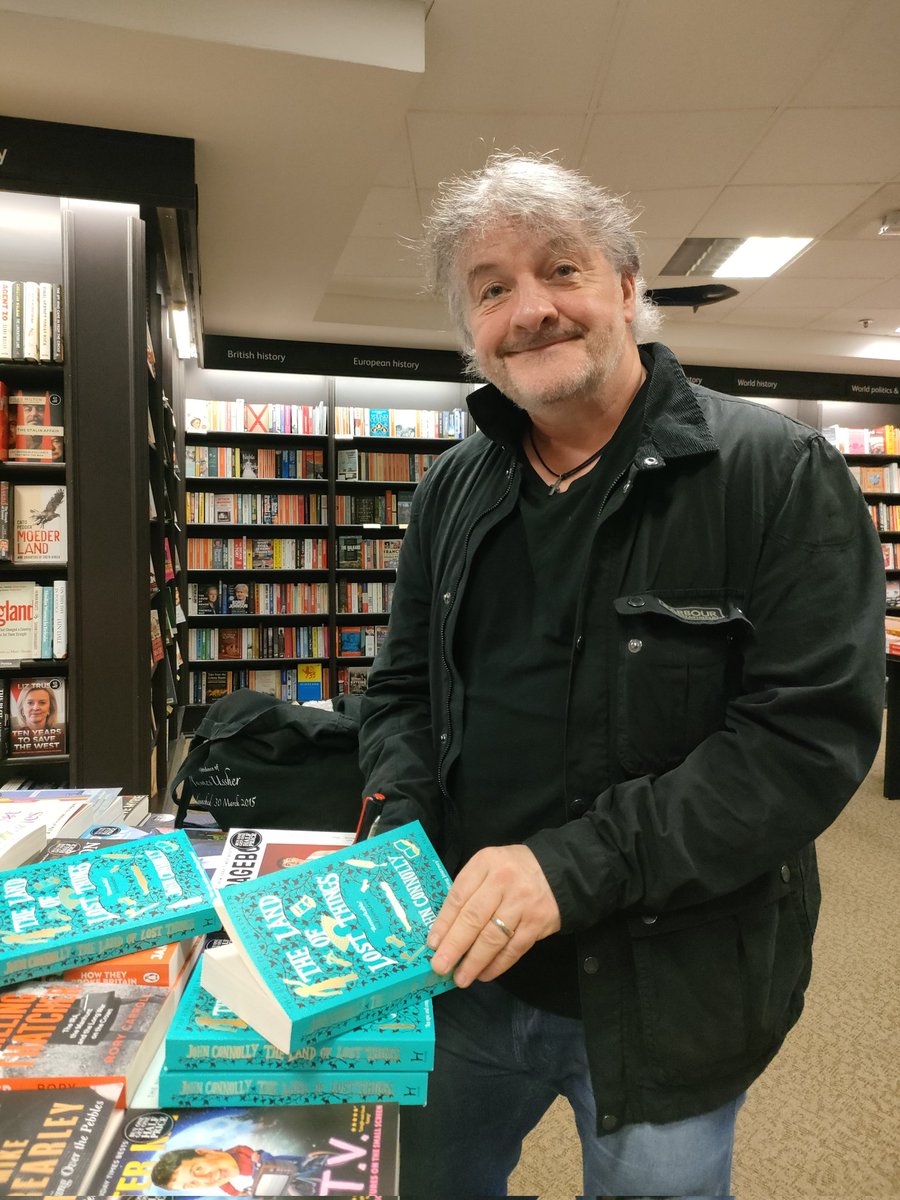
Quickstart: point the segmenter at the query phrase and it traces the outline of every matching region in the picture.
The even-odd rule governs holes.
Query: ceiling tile
[[[782,0],[688,0],[629,0],[616,53],[602,93],[603,111],[646,111],[649,96],[665,101],[668,108],[693,111],[781,106],[820,57],[857,0],[792,0],[787,8]]]
[[[662,112],[602,115],[595,118],[587,138],[581,167],[591,178],[615,191],[707,187],[726,184],[756,144],[772,115],[770,109],[712,112]]]
[[[756,149],[749,155],[733,181],[740,184],[789,184],[880,183],[893,178],[900,169],[900,107],[878,109],[792,109],[781,114]]]
[[[821,236],[849,212],[854,210],[872,191],[865,185],[830,185],[820,186],[798,185],[773,187],[757,186],[730,186],[723,189],[692,228],[691,236],[710,237],[783,236]]]
[[[824,240],[814,243],[783,271],[781,275],[795,278],[832,278],[851,277],[879,279],[886,279],[900,274],[900,238],[883,238],[876,241],[850,241]]]
[[[897,323],[900,324],[900,278],[895,278],[875,287],[870,287],[857,295],[853,297],[855,303],[866,305],[875,309],[879,308],[890,309],[894,311],[898,317]]]
[[[416,194],[413,189],[374,187],[368,194],[351,236],[395,238],[399,236],[414,238],[421,235],[421,221]]]
[[[452,176],[481,167],[492,150],[520,150],[526,153],[546,154],[558,151],[554,157],[571,166],[576,163],[582,125],[581,117],[506,113],[498,114],[474,113],[468,114],[411,112],[408,120],[417,188],[434,188],[442,181]]]
[[[564,4],[528,3],[510,0],[435,0],[426,23],[426,72],[411,107],[423,111],[534,113],[584,111],[590,106],[599,72],[613,47],[611,29],[617,6],[616,0],[566,0]]]
[[[676,238],[680,241],[686,230],[690,230],[706,211],[720,191],[717,187],[698,188],[633,189],[624,195],[627,203],[638,212],[634,227],[640,238]]]
[[[843,30],[839,41],[820,61],[816,69],[793,97],[793,103],[800,107],[859,106],[900,106],[900,29],[897,0],[872,0],[855,13],[853,21]]]
[[[400,240],[383,237],[356,237],[349,238],[335,270],[335,278],[343,275],[364,277],[379,276],[410,278],[419,278],[421,274],[414,250]]]
[[[780,276],[764,281],[764,285],[745,300],[746,309],[765,307],[774,309],[789,308],[836,308],[854,299],[870,285],[871,281],[864,279],[788,279]],[[734,281],[734,286],[740,287],[740,281]]]
[[[896,308],[884,310],[876,309],[866,305],[856,307],[835,309],[828,312],[811,325],[812,328],[829,332],[842,332],[865,333],[876,336],[893,336],[900,322]],[[871,321],[867,331],[861,324],[862,318]]]
[[[757,309],[745,305],[740,312],[726,315],[724,323],[753,327],[792,328],[799,329],[809,327],[818,319],[825,315],[829,309],[823,307],[813,308],[808,307],[786,308],[761,307]]]

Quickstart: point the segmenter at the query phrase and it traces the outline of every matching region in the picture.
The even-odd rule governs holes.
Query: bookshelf
[[[450,434],[449,414],[455,411],[453,430],[464,432],[462,383],[398,381],[210,370],[188,365],[185,384],[185,593],[187,597],[187,676],[183,691],[188,729],[212,700],[242,685],[290,699],[326,698],[364,687],[365,674],[386,629],[398,554],[415,486],[436,456],[459,438]]]
[[[148,567],[152,551],[149,526],[148,389],[145,224],[136,205],[0,191],[0,205],[29,212],[35,234],[34,257],[27,261],[27,238],[18,237],[18,259],[0,252],[0,275],[61,283],[64,360],[61,364],[0,363],[0,377],[10,389],[58,390],[62,394],[64,417],[64,463],[0,463],[0,482],[52,483],[65,488],[67,563],[39,568],[13,563],[0,564],[0,581],[40,574],[42,581],[66,581],[66,658],[43,661],[2,661],[0,683],[22,676],[57,677],[66,697],[66,742],[64,752],[0,759],[0,782],[33,781],[45,786],[117,786],[136,794],[152,792],[148,718],[151,708]],[[52,242],[57,250],[55,273],[49,266],[45,247]]]

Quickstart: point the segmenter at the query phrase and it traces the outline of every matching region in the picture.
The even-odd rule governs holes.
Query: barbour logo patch
[[[660,607],[685,621],[705,623],[725,621],[725,613],[721,608],[713,606],[704,607],[698,606],[673,607],[660,600]]]

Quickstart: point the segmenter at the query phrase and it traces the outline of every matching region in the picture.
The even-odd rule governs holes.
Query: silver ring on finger
[[[515,930],[510,928],[500,917],[495,915],[491,919],[492,923],[505,935],[507,939],[511,939],[514,936]]]

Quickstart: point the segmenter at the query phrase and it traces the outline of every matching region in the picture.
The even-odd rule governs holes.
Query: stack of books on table
[[[212,1162],[230,1194],[396,1194],[400,1104],[424,1103],[434,1052],[431,998],[453,985],[431,971],[425,938],[450,882],[418,825],[412,824],[354,846],[349,836],[239,830],[229,839],[220,870],[235,876],[240,855],[249,854],[256,864],[242,883],[213,887],[184,830],[116,840],[90,839],[75,853],[46,857],[73,847],[71,840],[49,846],[42,860],[0,871],[0,1194],[152,1195],[194,1190]],[[146,1086],[154,1054],[161,1065],[157,1092]],[[210,933],[221,943],[200,953],[200,945]],[[278,838],[290,851],[271,858]]]

